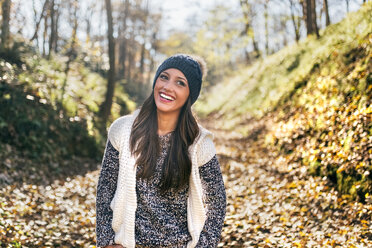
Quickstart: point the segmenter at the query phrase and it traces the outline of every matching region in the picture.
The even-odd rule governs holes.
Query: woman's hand
[[[116,244],[114,245],[105,246],[104,248],[124,248],[122,245]]]

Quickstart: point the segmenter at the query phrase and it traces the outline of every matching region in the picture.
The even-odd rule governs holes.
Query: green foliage
[[[127,108],[134,111],[135,105],[134,103],[141,105],[144,101],[150,94],[152,90],[152,84],[144,83],[144,82],[133,79],[131,81],[125,80],[123,79],[117,83],[115,92],[118,92],[117,96],[117,102],[119,105],[121,101],[124,105],[120,104],[124,107],[124,109]],[[131,96],[131,102],[127,101],[129,100],[129,96]],[[121,110],[122,112],[125,110]]]
[[[5,173],[0,174],[0,183],[24,182],[31,178],[46,182],[50,180],[96,168],[96,162],[102,159],[106,137],[106,128],[112,120],[133,110],[136,106],[121,87],[116,93],[113,104],[111,120],[107,123],[103,123],[98,116],[100,106],[104,99],[107,81],[99,74],[86,67],[98,63],[94,54],[89,57],[82,53],[78,53],[75,59],[70,62],[69,69],[66,66],[68,58],[62,55],[54,54],[48,59],[43,58],[32,50],[28,44],[19,42],[18,48],[13,47],[12,53],[8,52],[6,56],[1,56],[7,60],[0,59],[0,161],[0,170]],[[85,158],[93,160],[86,166],[66,162]]]
[[[249,67],[243,68],[233,76],[219,84],[208,92],[208,96],[204,101],[200,101],[195,104],[196,109],[202,116],[214,112],[222,115],[229,120],[228,125],[232,127],[241,120],[241,114],[259,117],[274,108],[280,100],[290,97],[291,92],[300,88],[306,83],[313,72],[322,64],[333,60],[332,55],[338,53],[343,53],[357,47],[361,39],[365,38],[370,31],[370,14],[371,4],[369,3],[357,13],[351,13],[343,22],[329,26],[327,29],[321,31],[321,38],[311,37],[296,44],[285,48],[263,60],[258,61]],[[336,64],[328,64],[327,68],[331,71],[337,70]]]
[[[0,59],[2,59],[10,63],[15,65],[20,66],[24,63],[23,59],[26,54],[28,54],[34,50],[28,43],[19,38],[14,37],[16,38],[15,39],[8,47],[4,47],[0,46]]]
[[[212,89],[204,101],[196,103],[196,108],[203,116],[212,115],[219,118],[223,117],[222,127],[245,134],[248,132],[245,123],[254,118],[258,119],[269,117],[273,119],[265,138],[267,146],[274,146],[282,156],[286,158],[288,163],[298,161],[309,168],[311,174],[328,177],[341,193],[364,202],[368,192],[372,192],[372,177],[371,156],[369,144],[371,137],[371,98],[372,94],[370,57],[372,50],[371,42],[370,15],[372,8],[370,1],[356,13],[352,13],[344,20],[321,31],[321,38],[310,37],[300,43],[284,49],[275,54],[244,69],[237,75]]]
[[[100,75],[91,72],[79,61],[74,61],[70,63],[70,69],[66,76],[65,57],[59,57],[55,56],[48,60],[36,56],[27,58],[26,62],[27,66],[27,70],[22,71],[19,75],[19,81],[29,90],[47,101],[56,108],[58,104],[62,104],[63,107],[70,116],[79,116],[90,120],[98,110],[100,104],[103,100],[105,91],[106,81]],[[63,88],[64,83],[67,85]]]
[[[0,103],[1,107],[0,112],[0,124],[1,128],[0,137],[0,142],[11,145],[22,151],[26,157],[44,160],[48,162],[54,161],[60,158],[69,158],[74,155],[95,158],[99,155],[99,150],[94,137],[90,136],[87,130],[86,120],[80,119],[75,119],[67,117],[63,110],[56,110],[49,105],[44,103],[41,98],[24,91],[22,86],[13,86],[3,82],[0,85]]]

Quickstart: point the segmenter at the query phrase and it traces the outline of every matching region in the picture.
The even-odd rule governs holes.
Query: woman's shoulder
[[[216,151],[213,140],[214,136],[212,132],[205,128],[200,125],[199,126],[199,131],[200,129],[199,135],[195,143],[197,151],[198,161],[199,166],[203,165],[213,158],[213,157],[216,153]]]
[[[130,132],[132,124],[134,120],[138,114],[139,110],[137,110],[132,113],[127,115],[122,116],[116,119],[110,126],[108,132],[108,138],[111,142],[114,147],[118,150],[122,136],[125,132],[126,131]]]
[[[199,134],[197,138],[196,139],[195,143],[198,143],[199,145],[206,142],[212,142],[213,144],[214,135],[213,133],[204,127],[202,125],[198,124],[199,130]]]

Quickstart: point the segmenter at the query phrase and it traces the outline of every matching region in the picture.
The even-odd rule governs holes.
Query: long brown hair
[[[184,186],[188,182],[191,171],[192,162],[188,150],[189,146],[193,143],[199,133],[199,128],[196,120],[191,111],[191,99],[189,97],[181,110],[176,128],[171,135],[170,141],[170,145],[167,157],[166,157],[162,166],[162,175],[160,188],[163,193],[171,188],[178,190]],[[153,92],[145,101],[140,111],[133,124],[130,139],[130,147],[131,153],[137,157],[136,165],[143,165],[143,168],[138,172],[138,177],[147,179],[154,175],[157,159],[160,153],[160,149],[159,138],[157,133],[158,129],[157,118],[157,108],[154,99]]]

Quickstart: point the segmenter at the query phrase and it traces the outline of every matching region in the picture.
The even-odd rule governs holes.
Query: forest
[[[372,247],[372,125],[371,119],[372,75],[372,2],[367,0],[231,0],[224,1],[118,0],[95,1],[91,0],[0,0],[0,247],[96,247],[96,189],[109,127],[113,121],[138,109],[151,93],[156,68],[165,58],[178,53],[195,54],[205,59],[208,67],[199,99],[192,108],[199,122],[213,133],[227,195],[227,210],[219,247]]]

